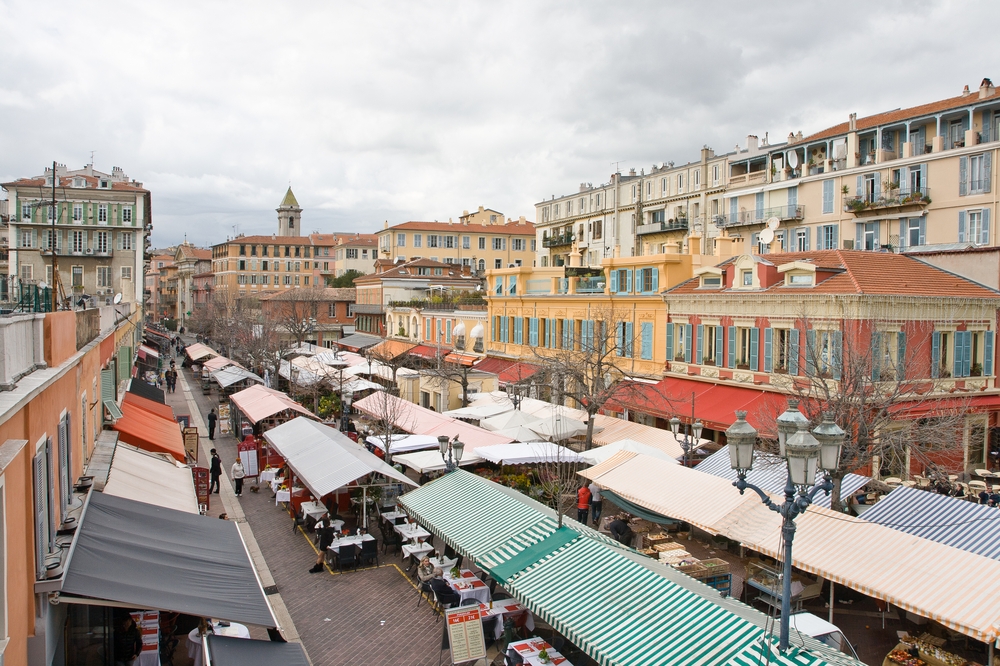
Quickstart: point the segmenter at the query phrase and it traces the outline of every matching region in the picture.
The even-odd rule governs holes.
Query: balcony
[[[561,234],[550,236],[543,236],[542,243],[543,247],[550,248],[568,245],[571,245],[575,237],[573,232],[569,231]]]
[[[351,315],[358,314],[381,314],[385,311],[383,305],[379,304],[351,304],[350,309]]]
[[[636,230],[636,236],[675,231],[687,231],[689,226],[687,217],[680,217],[676,219],[670,219],[666,221],[656,222],[639,226]]]
[[[787,205],[758,210],[744,210],[734,214],[715,216],[717,226],[721,228],[745,225],[762,224],[772,218],[776,218],[780,221],[787,221],[802,220],[804,216],[804,206],[794,205]]]
[[[757,184],[762,184],[766,183],[766,171],[762,170],[748,173],[731,175],[728,182],[729,187],[746,186]]]
[[[927,206],[931,201],[928,188],[909,189],[903,188],[894,188],[885,193],[880,193],[877,197],[867,194],[861,196],[845,197],[844,204],[844,211],[852,213],[859,217],[880,214],[889,210],[919,210]]]
[[[603,293],[606,285],[606,279],[603,275],[595,277],[580,278],[576,287],[576,293]]]

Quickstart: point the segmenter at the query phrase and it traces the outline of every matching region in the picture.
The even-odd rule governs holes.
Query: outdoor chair
[[[478,605],[479,601],[473,597],[468,597],[470,598],[463,599],[460,604],[462,606],[467,606]]]
[[[508,599],[512,598],[512,596],[504,591],[499,591],[501,592],[491,593],[493,600],[496,601]]]
[[[358,563],[357,546],[350,544],[340,546],[337,556],[338,570],[342,573],[344,569],[345,565],[351,566],[356,569]]]
[[[378,542],[374,540],[362,542],[360,556],[361,564],[364,565],[372,561],[374,561],[375,566],[378,566]]]
[[[505,657],[505,666],[520,666],[524,663],[521,655],[517,653],[514,649],[508,647]]]
[[[393,519],[393,524],[396,525],[401,525],[405,523],[406,519],[405,517],[398,517]]]
[[[293,534],[300,527],[304,526],[306,522],[305,518],[302,516],[297,514],[293,514]]]
[[[432,589],[430,586],[429,582],[423,582],[418,584],[417,588],[418,592],[418,603],[417,607],[419,608],[420,604],[424,599],[427,594],[432,601],[434,597]]]
[[[400,536],[393,530],[386,530],[383,537],[382,549],[384,555],[387,548],[394,548],[397,553],[401,553],[401,547],[402,541]]]
[[[493,615],[482,619],[482,629],[485,641],[485,646],[487,649],[496,643],[496,624],[502,616],[498,615]]]

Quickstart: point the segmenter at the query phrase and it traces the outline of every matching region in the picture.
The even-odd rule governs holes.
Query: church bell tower
[[[290,187],[289,187],[284,198],[277,209],[279,226],[278,236],[299,236],[301,228],[301,209]]]

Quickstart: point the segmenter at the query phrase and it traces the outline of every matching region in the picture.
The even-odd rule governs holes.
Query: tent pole
[[[363,519],[363,526],[366,531],[368,527],[367,514],[367,485],[363,487],[362,507]]]
[[[994,651],[995,641],[991,640],[988,645],[988,666],[994,666]]]
[[[833,625],[834,605],[835,601],[834,594],[835,583],[831,578],[830,583],[829,605],[828,622]]]

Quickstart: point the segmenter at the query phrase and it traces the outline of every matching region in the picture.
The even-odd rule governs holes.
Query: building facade
[[[3,184],[13,208],[10,225],[12,243],[9,272],[23,282],[53,284],[52,265],[57,262],[63,295],[75,303],[83,295],[94,297],[104,303],[120,292],[124,302],[144,302],[144,254],[147,237],[152,227],[150,212],[150,192],[116,166],[110,174],[97,171],[90,165],[78,170],[69,170],[63,165],[56,165],[54,173],[50,167],[40,176],[21,179]]]
[[[144,279],[145,285],[145,295],[146,313],[151,321],[156,322],[169,316],[164,303],[164,299],[166,287],[166,268],[173,265],[173,261],[176,251],[176,247],[163,248],[150,251],[150,263]]]
[[[323,262],[323,272],[326,277],[339,277],[350,271],[356,271],[366,275],[374,271],[374,263],[377,258],[377,250],[378,240],[376,234],[346,234],[348,235],[334,235],[334,246],[331,251],[333,260],[328,266],[326,261]]]
[[[304,342],[323,347],[332,348],[334,341],[354,332],[355,318],[353,311],[356,296],[354,288],[342,288],[310,287],[270,293],[260,298],[261,310],[265,319],[277,323],[284,342],[300,343]]]
[[[177,247],[172,265],[176,270],[173,274],[172,278],[174,282],[171,286],[175,296],[175,311],[171,317],[178,321],[178,326],[187,326],[189,319],[193,316],[196,303],[195,294],[195,275],[202,274],[211,271],[212,257],[212,250],[195,247],[189,243],[185,242]]]

